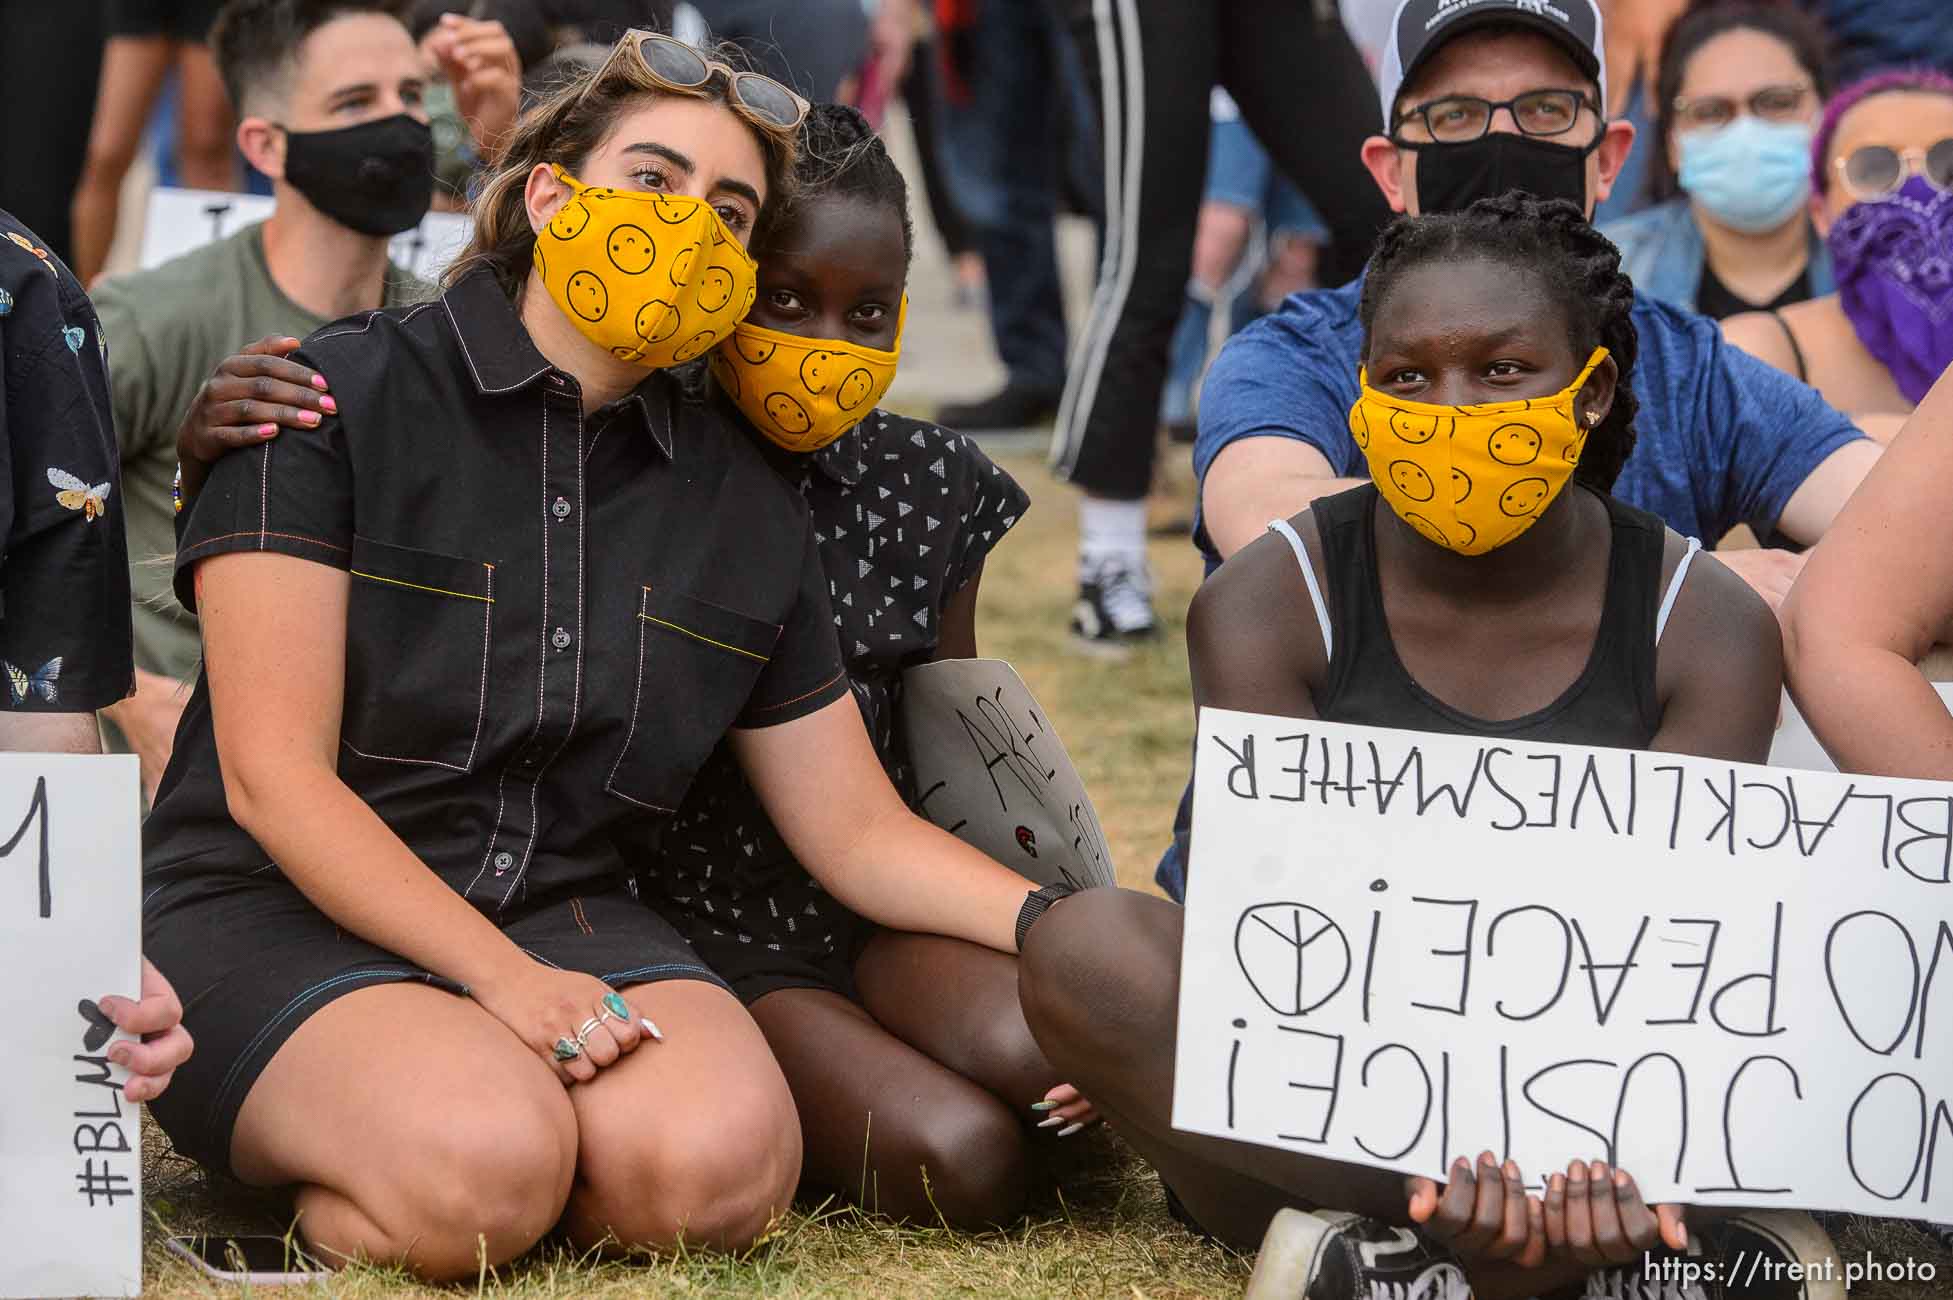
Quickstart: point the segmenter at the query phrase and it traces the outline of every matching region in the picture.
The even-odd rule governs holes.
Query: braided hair
[[[1404,270],[1434,262],[1485,260],[1538,279],[1566,314],[1576,355],[1583,361],[1597,346],[1606,346],[1619,372],[1611,410],[1591,433],[1573,480],[1601,492],[1610,490],[1634,446],[1638,402],[1629,383],[1638,353],[1638,337],[1631,316],[1633,284],[1621,270],[1618,250],[1586,220],[1579,207],[1567,200],[1540,200],[1520,191],[1478,201],[1462,212],[1400,218],[1385,229],[1368,264],[1359,307],[1366,356],[1377,309]]]
[[[857,108],[839,104],[813,104],[800,130],[793,196],[769,234],[776,235],[792,226],[800,208],[829,196],[845,196],[894,210],[900,216],[905,266],[912,257],[914,239],[907,184],[880,137]],[[764,262],[765,247],[751,249],[756,258]]]

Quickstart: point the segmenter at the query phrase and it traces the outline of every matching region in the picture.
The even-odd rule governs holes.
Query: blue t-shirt
[[[1712,546],[1737,524],[1748,523],[1762,537],[1772,532],[1789,498],[1817,466],[1839,448],[1864,436],[1810,387],[1724,342],[1716,322],[1636,294],[1632,317],[1640,339],[1632,385],[1640,404],[1636,446],[1612,492],[1617,498],[1661,517],[1672,529]],[[1368,477],[1366,460],[1347,430],[1348,413],[1357,398],[1361,342],[1358,281],[1341,289],[1297,294],[1231,339],[1213,363],[1202,388],[1193,466],[1201,480],[1223,447],[1243,437],[1276,436],[1301,440],[1321,451],[1338,477]],[[1212,570],[1219,560],[1197,516],[1195,537]]]

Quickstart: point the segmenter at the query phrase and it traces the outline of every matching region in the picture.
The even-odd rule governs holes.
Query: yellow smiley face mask
[[[908,303],[904,297],[894,347],[884,352],[840,340],[807,338],[744,323],[712,354],[710,365],[720,385],[747,418],[767,438],[789,451],[807,453],[825,447],[856,426],[886,393],[896,375]]]
[[[622,191],[582,185],[559,166],[552,171],[574,193],[537,235],[532,261],[552,299],[585,336],[620,359],[654,369],[692,361],[727,337],[752,306],[756,293],[755,264],[709,203],[689,196]]]
[[[1380,494],[1396,513],[1429,541],[1464,555],[1481,555],[1515,540],[1536,522],[1571,479],[1589,432],[1573,412],[1578,393],[1609,351],[1598,347],[1569,387],[1549,397],[1451,407],[1401,400],[1372,390],[1363,371],[1359,398],[1350,411],[1349,425]]]

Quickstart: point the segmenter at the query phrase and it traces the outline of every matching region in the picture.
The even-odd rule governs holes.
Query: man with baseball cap
[[[1412,213],[1455,211],[1514,189],[1575,201],[1589,213],[1607,195],[1635,140],[1632,124],[1606,118],[1604,23],[1595,0],[1404,0],[1393,19],[1379,69],[1386,133],[1365,140],[1361,159],[1393,210]],[[1632,383],[1640,404],[1637,442],[1613,494],[1712,546],[1741,523],[1761,537],[1815,543],[1876,459],[1880,448],[1807,386],[1725,344],[1714,322],[1637,295],[1632,315],[1641,348]],[[1347,415],[1358,394],[1360,280],[1343,288],[1298,294],[1229,341],[1212,365],[1202,390],[1194,464],[1200,483],[1195,537],[1210,571],[1277,520],[1365,480],[1365,460],[1348,432]],[[1803,554],[1777,549],[1725,550],[1718,557],[1777,607],[1803,564]],[[1176,899],[1184,896],[1189,803],[1183,800],[1173,842],[1159,866],[1158,881]]]

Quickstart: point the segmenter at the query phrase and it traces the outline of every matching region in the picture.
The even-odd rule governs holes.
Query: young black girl
[[[1188,630],[1196,703],[1206,706],[1418,730],[1663,750],[1749,761],[1765,759],[1775,719],[1782,649],[1771,612],[1732,574],[1653,518],[1606,495],[1634,442],[1632,291],[1613,249],[1570,204],[1511,195],[1456,214],[1402,220],[1387,231],[1369,265],[1361,306],[1367,368],[1350,427],[1371,461],[1375,482],[1317,502],[1232,558],[1196,596]],[[1183,1216],[1228,1243],[1251,1246],[1280,1209],[1331,1205],[1367,1218],[1314,1220],[1310,1254],[1327,1263],[1305,1293],[1313,1300],[1371,1294],[1462,1295],[1466,1275],[1479,1296],[1540,1293],[1606,1265],[1624,1265],[1658,1240],[1683,1245],[1680,1208],[1651,1209],[1607,1166],[1577,1163],[1548,1180],[1544,1201],[1526,1197],[1515,1165],[1459,1160],[1446,1184],[1174,1131],[1170,1123],[1182,926],[1178,908],[1150,896],[1100,889],[1058,907],[1028,938],[1021,966],[1026,1017],[1049,1058],[1159,1170]],[[1505,446],[1522,411],[1539,447]],[[1451,438],[1432,438],[1437,418],[1456,422]],[[1397,1229],[1420,1224],[1422,1241]]]
[[[1029,1035],[1016,994],[1016,957],[955,939],[875,929],[828,895],[795,859],[727,748],[721,747],[686,797],[657,861],[640,874],[640,889],[747,1004],[784,1070],[801,1119],[805,1182],[894,1217],[975,1227],[1013,1220],[1024,1203],[1030,1120],[1069,1129],[1090,1114],[1059,1081]],[[912,244],[905,182],[882,142],[855,109],[824,104],[803,125],[795,197],[753,252],[759,264],[757,304],[712,360],[713,380],[763,438],[771,459],[807,500],[854,696],[891,778],[911,802],[916,792],[895,724],[903,668],[938,658],[975,657],[977,588],[986,556],[1030,505],[1025,492],[966,437],[873,407],[896,373]]]

